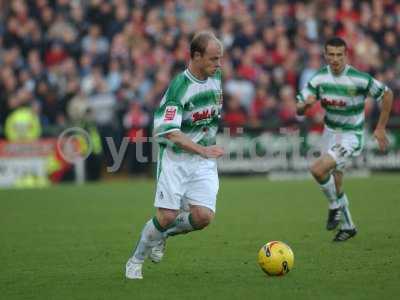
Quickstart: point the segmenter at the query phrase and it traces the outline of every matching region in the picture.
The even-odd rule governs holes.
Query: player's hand
[[[305,107],[306,107],[304,102],[298,102],[296,105],[296,112],[299,116],[304,115],[305,111]]]
[[[219,146],[214,145],[212,146],[204,147],[203,150],[202,156],[206,158],[218,158],[224,155],[224,150],[223,148]]]
[[[388,145],[388,139],[386,135],[386,130],[384,129],[375,129],[374,133],[374,137],[375,137],[378,143],[379,147],[381,151],[385,151]]]
[[[296,110],[298,115],[304,115],[307,109],[311,107],[317,100],[315,96],[310,96],[303,102],[298,102],[296,105]]]

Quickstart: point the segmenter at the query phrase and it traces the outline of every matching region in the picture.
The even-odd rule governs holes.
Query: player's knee
[[[318,162],[316,162],[310,167],[310,171],[313,177],[318,181],[319,181],[323,180],[326,176],[325,171]]]
[[[175,221],[176,216],[168,215],[164,215],[160,218],[158,218],[159,223],[162,228],[166,228]]]
[[[208,226],[211,222],[211,218],[205,217],[201,217],[199,218],[195,221],[196,225],[197,230],[198,229],[202,229]]]
[[[214,217],[214,213],[209,210],[199,210],[194,213],[192,213],[194,224],[197,230],[198,229],[202,229],[206,227],[210,224]]]
[[[157,218],[159,223],[161,227],[165,228],[167,227],[174,222],[178,214],[178,211],[166,209],[158,209],[157,214]]]

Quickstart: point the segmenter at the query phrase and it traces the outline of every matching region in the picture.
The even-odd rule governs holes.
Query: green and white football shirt
[[[359,132],[363,131],[364,123],[364,107],[366,98],[368,95],[377,101],[381,100],[385,91],[388,90],[386,86],[368,74],[357,70],[350,65],[346,65],[342,73],[336,76],[331,71],[329,66],[322,67],[311,79],[306,86],[297,96],[298,101],[305,101],[309,95],[314,95],[320,101],[326,112],[324,121],[326,126],[330,129],[340,131],[350,131]]]
[[[205,146],[214,145],[216,142],[216,136],[218,128],[218,120],[220,116],[222,105],[221,71],[219,70],[211,77],[209,77],[205,80],[196,79],[187,68],[185,71],[179,74],[173,79],[161,101],[160,106],[156,111],[154,117],[154,137],[161,137],[165,134],[172,131],[180,130],[194,142]],[[175,152],[183,152],[176,145],[173,148]],[[160,139],[160,144],[164,145],[166,140]]]

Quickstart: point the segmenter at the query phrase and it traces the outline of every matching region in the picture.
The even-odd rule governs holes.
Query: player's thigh
[[[175,210],[179,210],[181,205],[181,200],[184,194],[184,190],[185,182],[187,174],[185,172],[184,168],[179,164],[169,159],[166,154],[161,161],[161,166],[160,171],[158,175],[155,198],[154,206],[160,208]]]
[[[185,198],[188,199],[189,204],[193,206],[202,206],[207,208],[214,212],[215,212],[216,208],[216,201],[217,195],[219,188],[219,182],[216,164],[213,160],[205,163],[193,174],[192,179],[187,182],[185,194]]]

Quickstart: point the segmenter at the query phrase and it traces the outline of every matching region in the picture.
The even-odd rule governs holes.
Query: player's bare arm
[[[183,133],[179,130],[178,130],[167,133],[165,136],[168,140],[175,144],[176,144],[185,150],[192,153],[198,154],[206,158],[216,158],[221,157],[224,153],[224,149],[221,147],[215,145],[206,147],[195,143]]]
[[[392,106],[393,98],[393,92],[389,89],[384,93],[383,97],[380,115],[379,118],[378,123],[374,131],[374,136],[377,140],[379,145],[380,150],[383,151],[385,150],[388,144],[388,140],[386,134],[386,127],[390,114]]]
[[[304,114],[308,108],[310,108],[317,100],[317,98],[315,96],[311,95],[307,97],[306,101],[302,102],[298,102],[297,105],[297,114],[300,115],[304,115]]]

